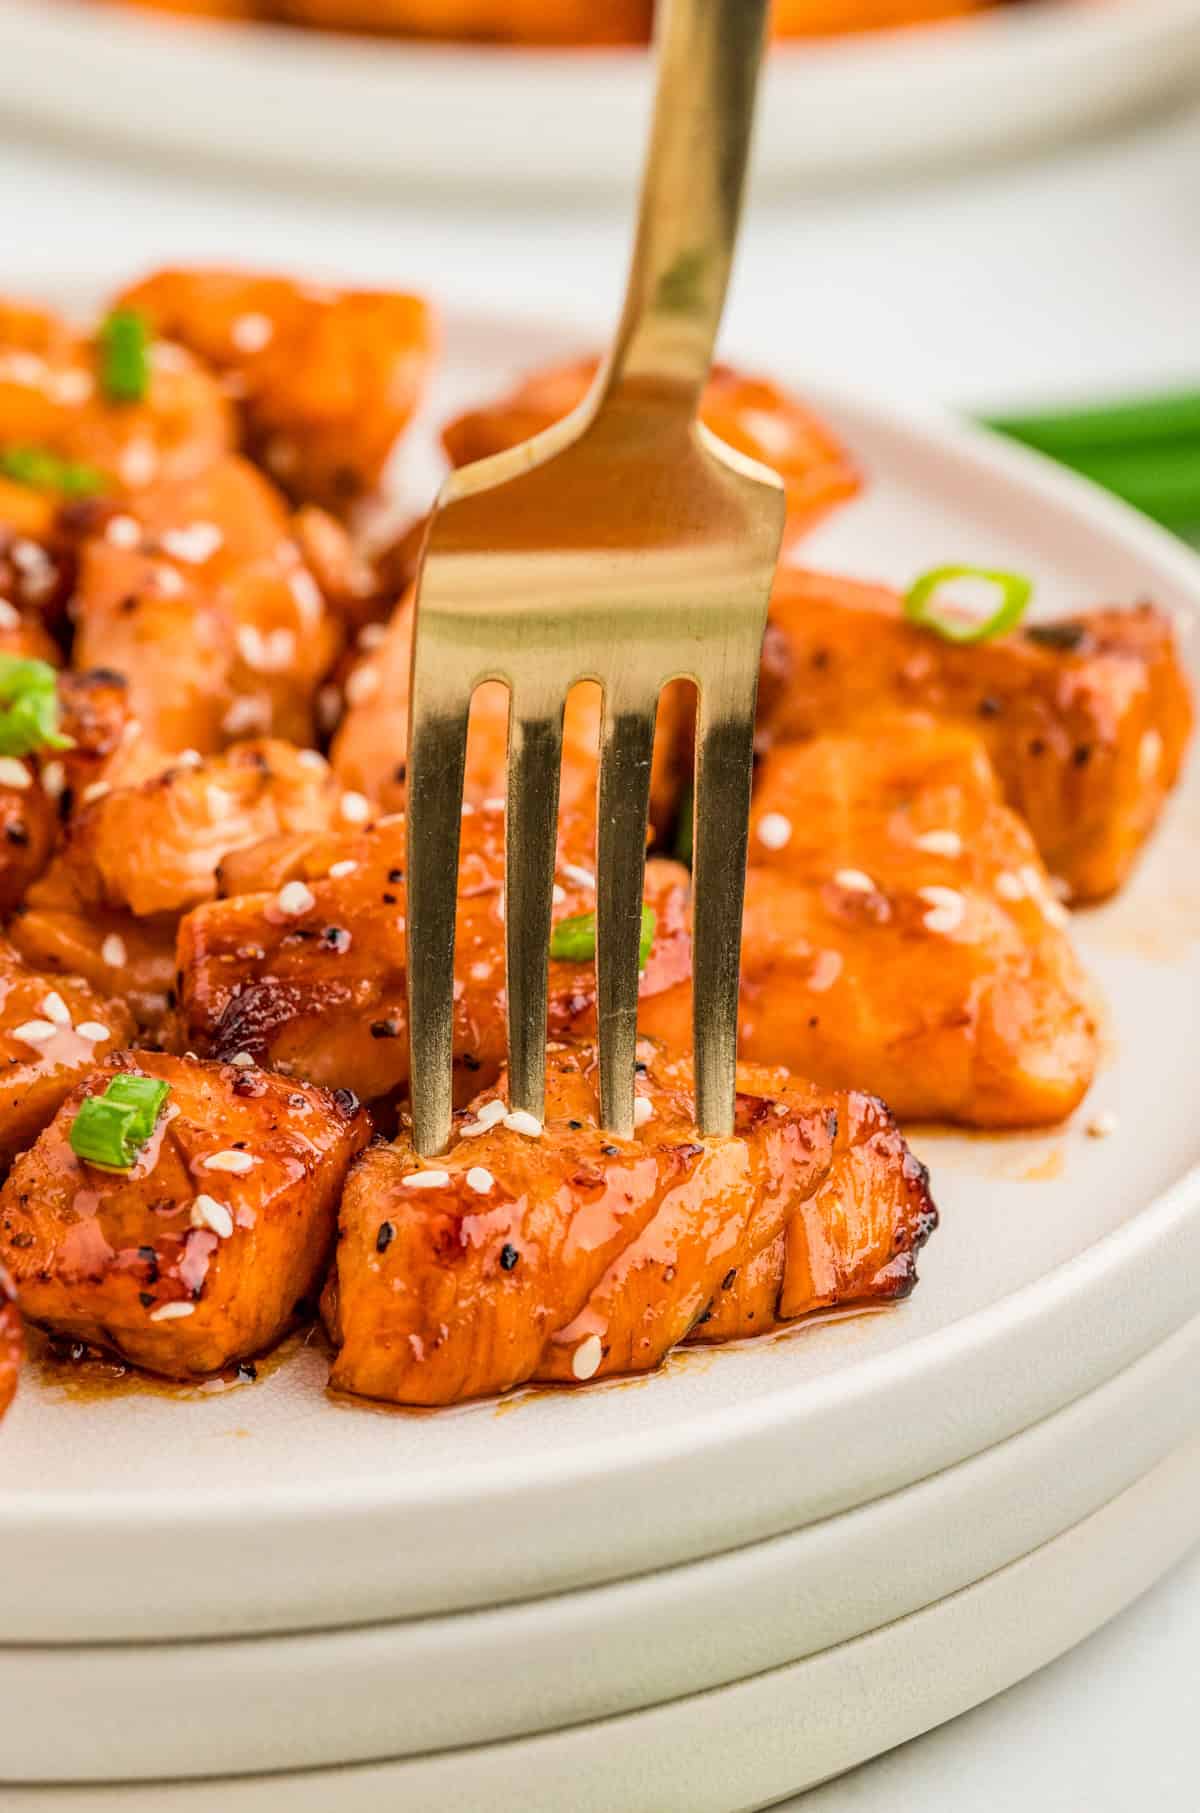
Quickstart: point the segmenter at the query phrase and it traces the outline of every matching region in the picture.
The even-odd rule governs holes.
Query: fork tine
[[[701,685],[698,707],[694,805],[693,885],[693,1029],[698,1124],[704,1135],[726,1135],[733,1132],[741,934],[752,771],[757,662],[751,671],[727,666],[712,685]]]
[[[609,688],[605,693],[598,813],[597,924],[597,1001],[602,1124],[621,1138],[630,1138],[634,1129],[634,1087],[641,924],[651,763],[658,692],[639,687],[635,693]]]
[[[545,1052],[547,1033],[548,953],[552,913],[564,704],[561,687],[542,695],[515,689],[511,696],[507,792],[505,901],[510,1104],[542,1120],[544,1112]]]
[[[453,1107],[453,997],[458,857],[470,692],[461,693],[457,679],[442,678],[447,662],[414,662],[408,749],[409,799],[407,817],[407,984],[409,1015],[410,1081],[414,1144],[424,1157],[439,1154],[449,1141]]]

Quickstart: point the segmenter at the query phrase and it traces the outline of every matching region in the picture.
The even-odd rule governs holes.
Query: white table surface
[[[741,358],[805,368],[851,386],[972,408],[1200,381],[1200,111],[1024,164],[935,177],[889,191],[770,202],[754,214],[730,310],[727,343]],[[0,141],[0,232],[7,287],[40,285],[65,275],[118,276],[162,260],[238,258],[408,283],[463,300],[576,316],[603,331],[621,283],[627,223],[620,209],[512,206],[494,196],[471,213],[411,194],[394,202],[224,185],[175,170],[143,170],[69,148]],[[991,1704],[804,1798],[803,1813],[875,1813],[919,1806],[923,1813],[1083,1813],[1191,1813],[1195,1806],[1194,1725],[1200,1662],[1200,1555],[1195,1555],[1144,1600],[1085,1646]]]

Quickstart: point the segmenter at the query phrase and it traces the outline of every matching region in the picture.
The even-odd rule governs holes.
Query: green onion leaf
[[[1033,593],[1032,580],[1022,575],[1002,570],[989,570],[967,565],[948,565],[926,572],[913,583],[903,601],[904,613],[908,620],[955,643],[975,643],[999,637],[1017,626],[1028,607]],[[984,618],[973,618],[938,602],[938,593],[946,586],[962,579],[985,581],[997,590],[999,601],[993,612]]]
[[[153,1078],[123,1073],[111,1079],[103,1096],[89,1096],[82,1102],[70,1129],[69,1143],[77,1156],[101,1168],[118,1171],[131,1169],[153,1132],[170,1088],[169,1084]]]
[[[101,471],[84,463],[64,459],[46,449],[32,446],[13,446],[0,450],[0,476],[37,490],[56,492],[71,498],[91,496],[109,489],[109,480]]]
[[[132,1127],[135,1136],[142,1145],[151,1137],[163,1106],[170,1092],[170,1085],[165,1081],[138,1074],[120,1073],[109,1082],[104,1099],[134,1108],[136,1117]]]
[[[150,358],[151,330],[146,318],[137,310],[122,308],[110,313],[101,324],[98,335],[101,386],[107,398],[116,403],[142,402],[148,394],[151,373]]]
[[[583,962],[594,958],[596,950],[596,913],[590,912],[561,920],[553,929],[550,944],[550,956],[558,961]],[[654,909],[643,905],[639,954],[639,969],[644,968],[653,946],[657,922]]]
[[[36,659],[0,655],[0,756],[25,756],[43,748],[70,748],[74,740],[59,733],[57,681],[55,670],[46,663]]]

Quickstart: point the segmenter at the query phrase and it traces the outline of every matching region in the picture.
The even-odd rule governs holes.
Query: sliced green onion
[[[133,1127],[134,1136],[143,1144],[151,1137],[163,1106],[170,1092],[170,1086],[167,1082],[143,1075],[122,1073],[111,1080],[105,1093],[105,1099],[134,1109],[136,1117]]]
[[[149,324],[141,313],[132,309],[116,309],[101,324],[98,335],[101,386],[109,401],[121,403],[142,402],[149,391],[151,371],[150,358],[151,332]]]
[[[562,920],[553,929],[550,944],[550,956],[555,959],[572,962],[584,962],[594,958],[596,951],[596,912],[589,912]],[[657,922],[654,909],[643,905],[639,954],[639,968],[644,968],[653,945]]]
[[[1034,594],[1032,581],[1024,575],[1002,570],[990,570],[967,565],[946,565],[923,574],[912,584],[903,601],[904,613],[908,620],[955,643],[975,643],[999,637],[1018,626]],[[985,618],[969,617],[938,601],[938,594],[945,586],[964,579],[985,581],[998,591],[999,602],[995,610]]]
[[[71,747],[74,740],[59,733],[57,681],[55,670],[41,660],[0,655],[0,756],[24,756],[46,747],[58,749]]]
[[[46,449],[33,446],[13,446],[0,450],[0,476],[37,490],[58,492],[67,497],[86,497],[109,489],[109,482],[104,473],[85,463],[63,459]]]
[[[131,1169],[153,1132],[170,1088],[170,1084],[148,1077],[123,1074],[111,1079],[103,1096],[89,1096],[82,1102],[70,1129],[69,1143],[77,1156],[101,1168],[118,1171]]]

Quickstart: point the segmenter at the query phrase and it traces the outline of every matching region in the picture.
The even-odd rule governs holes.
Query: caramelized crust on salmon
[[[191,1049],[227,1058],[243,1051],[281,1071],[351,1088],[365,1101],[377,1100],[407,1086],[405,827],[393,816],[355,837],[297,839],[289,856],[280,839],[260,847],[264,868],[256,877],[252,850],[238,864],[239,885],[278,885],[279,892],[252,892],[201,907],[181,921],[178,950],[178,987],[181,1035]],[[459,868],[454,1034],[457,1094],[464,1101],[497,1075],[505,1054],[503,878],[504,854],[503,814],[493,806],[470,813],[463,820]],[[687,873],[671,862],[648,863],[645,897],[656,913],[656,938],[641,982],[643,1003],[688,989]],[[591,964],[550,962],[550,1029],[560,1037],[594,1027],[595,983]],[[564,820],[556,874],[563,898],[555,913],[563,918],[594,908],[591,826]]]
[[[777,470],[784,482],[788,513],[788,537],[796,538],[836,506],[858,494],[862,480],[849,455],[826,426],[796,398],[764,378],[750,376],[723,365],[714,366],[702,403],[702,420],[723,442]],[[442,433],[446,453],[457,467],[509,448],[552,425],[581,403],[597,370],[596,360],[584,360],[530,374],[506,396],[451,421]]]
[[[100,359],[94,335],[80,332],[56,315],[15,302],[0,302],[0,446],[38,449],[95,468],[115,494],[128,494],[161,479],[176,480],[196,475],[231,447],[234,419],[216,378],[181,346],[160,342],[151,348],[149,384],[143,401],[111,400],[104,392]],[[24,532],[38,534],[36,523],[27,518]],[[33,493],[44,504],[51,493]]]
[[[126,1003],[139,1029],[152,1033],[161,1026],[172,1005],[177,915],[169,914],[140,919],[123,909],[103,909],[80,901],[62,859],[56,859],[34,884],[6,930],[25,962],[56,975],[82,976],[99,995]]]
[[[1192,723],[1192,703],[1170,617],[1150,605],[1098,610],[982,643],[956,644],[904,620],[898,596],[885,588],[784,568],[776,583],[760,714],[762,741],[790,741],[828,730],[869,724],[882,709],[915,708],[973,727],[988,747],[1009,804],[1027,821],[1048,869],[1081,901],[1103,898],[1121,886],[1178,778]]]
[[[419,403],[433,359],[436,334],[429,307],[418,296],[380,291],[336,290],[277,276],[222,269],[163,269],[127,290],[123,300],[226,377],[239,405],[245,448],[293,498],[342,509],[376,488],[386,460]]]
[[[133,1032],[132,1016],[122,1002],[103,998],[78,976],[40,974],[28,967],[7,941],[0,939],[0,1172],[5,1171],[19,1153],[33,1141],[50,1120],[69,1091],[111,1051],[127,1043]]]
[[[16,1301],[15,1288],[4,1267],[0,1264],[0,1420],[15,1394],[23,1348],[21,1319]]]
[[[1065,919],[1028,832],[1003,802],[982,746],[971,732],[916,716],[878,720],[870,734],[831,736],[773,750],[761,765],[753,807],[743,951],[740,1050],[748,1060],[780,1063],[825,1085],[881,1094],[901,1119],[929,1118],[996,1127],[1052,1124],[1074,1109],[1090,1084],[1098,1055],[1093,993],[1062,928]]]
[[[337,1204],[349,1162],[370,1136],[368,1119],[345,1091],[336,1096],[262,1072],[141,1052],[119,1054],[75,1089],[35,1145],[18,1160],[0,1197],[0,1262],[11,1268],[25,1316],[52,1332],[111,1350],[148,1370],[179,1378],[204,1375],[259,1352],[281,1336],[321,1282],[334,1236]],[[172,1089],[153,1136],[129,1172],[107,1171],[77,1157],[69,1144],[70,1127],[85,1096],[102,1093],[117,1069],[167,1080]]]
[[[74,662],[77,667],[102,666],[126,676],[130,706],[148,742],[170,755],[192,748],[203,754],[250,734],[276,734],[301,744],[313,741],[313,695],[340,647],[340,632],[292,536],[286,505],[269,481],[245,461],[228,457],[192,480],[149,487],[118,513],[98,509],[80,548]]]
[[[744,1267],[776,1242],[829,1176],[840,1116],[834,1098],[753,1067],[740,1068],[735,1137],[702,1141],[695,1131],[690,1060],[672,1061],[644,1043],[638,1086],[640,1127],[631,1141],[618,1141],[598,1126],[596,1061],[591,1047],[551,1046],[548,1063],[546,1124],[537,1138],[503,1122],[497,1097],[477,1098],[446,1157],[422,1162],[405,1139],[369,1150],[351,1174],[343,1201],[337,1261],[323,1308],[337,1349],[333,1386],[397,1403],[435,1405],[491,1394],[534,1379],[566,1384],[651,1369],[705,1317]],[[888,1228],[886,1240],[905,1246],[916,1234]],[[927,1205],[922,1239],[933,1224]]]

